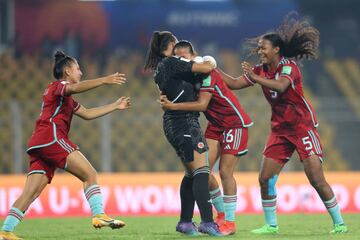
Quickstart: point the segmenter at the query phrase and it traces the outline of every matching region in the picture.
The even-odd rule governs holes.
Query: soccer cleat
[[[96,228],[109,227],[113,229],[121,228],[125,226],[125,224],[124,222],[119,220],[113,219],[109,217],[105,214],[97,214],[99,215],[95,215],[92,219],[92,225]]]
[[[219,228],[220,232],[224,235],[226,236],[229,235],[235,234],[236,230],[236,226],[235,222],[229,221],[225,221],[224,224],[222,224]]]
[[[346,225],[344,224],[335,224],[333,230],[329,232],[332,234],[347,233],[348,231],[348,229]]]
[[[182,233],[186,235],[193,236],[197,236],[201,234],[198,231],[197,227],[194,222],[178,222],[177,226],[176,227],[176,231]]]
[[[215,221],[218,226],[222,226],[220,225],[224,224],[225,220],[225,213],[223,212],[218,212]]]
[[[267,224],[262,227],[257,229],[252,230],[251,232],[255,234],[277,234],[279,230],[279,228],[277,225],[276,227],[268,225],[269,224]]]
[[[1,231],[0,232],[0,240],[21,240],[21,238],[17,237],[13,232]]]
[[[210,235],[211,236],[222,237],[223,235],[220,231],[218,225],[214,222],[201,222],[199,227],[198,230],[199,232]]]

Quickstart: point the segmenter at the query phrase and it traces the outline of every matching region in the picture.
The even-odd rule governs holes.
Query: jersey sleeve
[[[206,92],[213,93],[215,89],[215,85],[217,80],[216,75],[212,74],[210,74],[203,79],[201,83],[200,91]]]
[[[75,112],[80,108],[80,104],[74,100],[72,100],[73,104],[73,112]]]
[[[288,63],[290,64],[284,64],[280,70],[279,74],[279,78],[283,78],[282,77],[289,79],[293,87],[299,75],[299,72],[296,65],[292,63]]]
[[[192,66],[194,63],[193,61],[180,57],[181,58],[176,57],[172,57],[170,58],[169,59],[169,63],[171,64],[172,74],[177,75],[177,74],[188,73],[192,72]]]
[[[55,96],[60,96],[64,97],[65,95],[65,90],[68,83],[69,82],[63,81],[58,80],[58,82],[56,82],[56,85],[53,93],[54,93]]]

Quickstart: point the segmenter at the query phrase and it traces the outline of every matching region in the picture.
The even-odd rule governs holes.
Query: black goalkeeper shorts
[[[185,164],[194,160],[194,150],[201,154],[208,151],[208,146],[200,126],[199,122],[197,118],[193,117],[194,118],[164,118],[163,128],[166,137],[169,142],[173,147],[178,155]]]

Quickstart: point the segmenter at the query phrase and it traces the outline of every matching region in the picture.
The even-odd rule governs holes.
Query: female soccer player
[[[211,173],[209,183],[209,187],[213,205],[218,212],[217,223],[223,236],[236,233],[235,217],[237,197],[237,190],[236,181],[233,175],[236,164],[239,158],[247,153],[248,129],[253,124],[251,120],[242,108],[237,98],[227,86],[224,82],[219,72],[214,70],[208,75],[204,76],[197,101],[177,103],[173,103],[167,99],[165,95],[162,95],[160,100],[163,108],[168,110],[205,112],[204,113],[209,122],[205,133],[205,137],[209,147],[209,163],[211,170],[220,155],[219,171],[224,193],[223,198],[216,179]],[[174,54],[191,60],[195,58],[194,50],[192,44],[186,41],[180,41],[174,46]]]
[[[20,239],[13,232],[14,229],[24,216],[25,212],[33,201],[38,197],[43,190],[51,181],[57,168],[63,169],[80,179],[83,183],[85,196],[90,206],[92,213],[92,225],[96,228],[106,227],[115,228],[120,228],[126,226],[123,221],[113,219],[105,215],[102,200],[102,195],[97,182],[97,173],[96,171],[74,143],[68,139],[68,134],[73,114],[87,120],[94,119],[117,110],[123,110],[129,108],[131,104],[129,97],[122,97],[113,103],[101,107],[88,109],[73,100],[71,95],[87,91],[103,85],[110,84],[122,85],[126,80],[125,75],[117,73],[105,77],[92,80],[80,81],[82,74],[76,59],[59,51],[55,53],[55,61],[53,69],[53,74],[56,80],[50,83],[43,93],[43,99],[40,116],[36,122],[35,129],[30,139],[27,151],[30,157],[29,171],[23,192],[13,205],[8,214],[3,224],[0,234],[0,239]]]
[[[318,124],[314,110],[304,96],[303,92],[301,72],[294,59],[316,59],[319,42],[319,33],[317,29],[311,26],[307,22],[288,15],[283,23],[276,32],[267,33],[250,41],[258,45],[254,50],[260,58],[260,64],[253,67],[247,62],[242,63],[244,75],[235,80],[228,76],[226,78],[230,88],[236,89],[243,88],[256,83],[261,85],[264,94],[272,109],[271,126],[271,132],[264,151],[259,178],[263,209],[265,216],[266,224],[261,228],[251,231],[256,234],[265,234],[278,233],[278,226],[276,216],[276,192],[275,185],[280,172],[295,150],[297,151],[303,164],[305,173],[311,184],[315,189],[324,203],[333,221],[334,227],[331,233],[341,233],[348,232],[343,220],[334,194],[330,186],[325,179],[322,167],[323,155],[319,135],[316,129]]]
[[[163,126],[165,135],[170,143],[174,148],[181,159],[185,169],[185,174],[182,181],[180,189],[181,205],[181,213],[180,220],[176,227],[176,231],[189,235],[198,235],[198,231],[215,236],[221,236],[217,224],[213,221],[211,201],[208,189],[209,169],[206,158],[208,147],[202,132],[198,121],[199,113],[187,111],[174,111],[166,110],[163,116]],[[196,78],[194,73],[208,73],[214,68],[208,63],[200,64],[177,56],[173,56],[173,48],[177,41],[176,37],[172,33],[165,31],[161,32],[155,31],[152,36],[149,47],[144,68],[153,70],[155,81],[161,91],[170,101],[177,102],[186,102],[196,100],[196,93],[194,89],[193,84]],[[192,221],[194,205],[194,199],[199,207],[201,218],[201,222],[198,230]]]

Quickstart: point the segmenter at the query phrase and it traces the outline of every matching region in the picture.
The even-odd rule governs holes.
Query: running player
[[[234,234],[236,231],[235,218],[237,198],[237,190],[236,181],[233,175],[236,164],[239,158],[247,153],[248,129],[253,124],[251,120],[242,108],[237,98],[227,86],[224,82],[219,72],[214,70],[208,75],[206,75],[202,81],[197,101],[191,102],[173,103],[167,99],[165,95],[162,95],[160,100],[163,108],[168,110],[205,112],[204,113],[209,122],[205,133],[205,137],[209,147],[209,164],[211,170],[220,155],[219,172],[223,188],[224,196],[222,196],[219,186],[215,177],[211,173],[210,177],[209,186],[212,202],[218,214],[216,221],[220,228],[221,233],[224,235]],[[174,46],[174,54],[191,60],[195,58],[194,50],[192,44],[187,41],[180,41]]]
[[[41,193],[48,183],[50,184],[57,167],[65,170],[75,176],[83,182],[84,189],[84,193],[92,211],[92,225],[96,228],[109,227],[114,229],[124,227],[125,223],[122,221],[113,219],[107,216],[104,212],[101,192],[97,182],[97,172],[79,150],[78,146],[68,139],[68,134],[73,114],[87,120],[94,119],[117,110],[122,110],[130,107],[130,99],[127,97],[122,97],[113,103],[101,107],[88,109],[73,100],[71,95],[83,92],[107,84],[113,84],[122,85],[126,80],[124,74],[117,73],[105,77],[92,80],[80,81],[82,74],[76,59],[58,51],[55,55],[55,61],[53,72],[56,81],[51,82],[44,92],[42,106],[40,115],[36,123],[35,129],[29,141],[27,152],[30,156],[29,171],[23,192],[13,205],[10,210],[3,224],[0,234],[0,239],[20,239],[13,232],[14,228],[18,225],[30,205]]]
[[[185,173],[180,187],[181,209],[181,213],[180,220],[176,227],[176,231],[189,235],[199,235],[198,231],[215,236],[222,236],[217,225],[213,220],[212,209],[208,188],[209,170],[206,159],[208,147],[202,132],[198,121],[199,113],[188,111],[174,111],[166,110],[163,116],[163,126],[165,135],[167,139],[174,148],[181,159],[185,169]],[[172,33],[165,31],[161,32],[157,31],[153,33],[150,43],[145,64],[145,69],[150,69],[155,72],[154,79],[160,90],[164,94],[173,102],[186,102],[196,100],[196,93],[193,86],[196,77],[194,73],[208,73],[214,68],[208,63],[199,64],[184,58],[173,56],[173,48],[177,41],[176,37]],[[201,222],[198,229],[192,222],[195,200],[199,208],[201,217]]]
[[[294,59],[317,59],[319,40],[319,31],[311,26],[307,22],[289,14],[277,31],[265,34],[250,41],[256,45],[254,52],[258,54],[261,63],[253,68],[248,62],[242,63],[244,75],[235,80],[227,75],[226,80],[232,90],[242,88],[258,83],[262,87],[264,95],[271,106],[272,113],[271,122],[271,132],[264,151],[259,177],[263,210],[265,215],[266,225],[251,232],[258,234],[267,234],[278,233],[278,227],[276,215],[276,190],[275,186],[280,172],[295,150],[297,151],[303,164],[306,176],[321,198],[333,221],[334,227],[331,233],[343,233],[348,231],[340,213],[340,209],[335,196],[324,176],[322,165],[323,159],[323,153],[319,135],[316,129],[318,124],[314,109],[304,97],[301,72]]]

